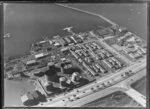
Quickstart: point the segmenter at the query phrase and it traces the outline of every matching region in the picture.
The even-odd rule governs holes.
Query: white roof
[[[57,46],[61,44],[60,43],[57,42],[53,45]]]
[[[61,77],[60,76],[59,81],[65,81],[67,79],[65,77]]]
[[[126,41],[130,42],[131,41],[135,41],[135,37],[132,37],[126,40]]]
[[[61,51],[69,50],[68,49],[68,48],[62,48]]]
[[[23,103],[30,99],[33,99],[33,96],[28,94],[24,94],[21,98],[21,100]],[[32,98],[29,98],[30,97]]]
[[[35,58],[43,57],[44,55],[44,53],[39,53],[41,54],[37,54],[36,53]]]
[[[53,65],[55,63],[53,62],[49,62],[48,65]]]
[[[47,41],[43,40],[45,41],[41,41],[38,43],[45,43]]]
[[[28,64],[35,63],[37,61],[33,60],[30,60],[25,63]]]
[[[66,60],[66,58],[61,58],[62,61]]]
[[[23,103],[28,100],[28,99],[27,95],[23,95],[21,98],[21,99]]]

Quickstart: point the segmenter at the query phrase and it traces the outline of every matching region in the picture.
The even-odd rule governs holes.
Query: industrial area
[[[25,106],[38,107],[76,107],[84,105],[90,102],[107,95],[113,92],[120,91],[124,92],[138,103],[141,107],[146,107],[146,97],[137,92],[128,85],[146,75],[146,73],[140,73],[140,71],[146,68],[146,53],[147,49],[146,42],[142,39],[127,29],[116,24],[112,24],[112,26],[106,28],[102,28],[98,24],[97,28],[90,31],[76,33],[73,31],[73,27],[67,27],[62,30],[69,32],[67,36],[53,36],[53,38],[48,37],[41,41],[36,43],[32,43],[30,50],[30,55],[21,56],[21,57],[9,60],[5,60],[4,67],[4,73],[5,79],[12,80],[18,80],[20,81],[24,78],[33,83],[36,87],[34,91],[25,93],[21,97],[22,104]]]
[[[66,28],[70,35],[65,37],[55,36],[51,39],[46,38],[44,41],[41,41],[32,45],[30,51],[31,55],[19,58],[5,63],[5,69],[6,78],[9,79],[19,78],[22,75],[29,77],[29,80],[34,82],[36,89],[34,92],[25,94],[21,97],[22,103],[25,105],[43,105],[52,104],[58,101],[63,101],[65,106],[67,102],[73,102],[79,99],[98,91],[114,85],[119,82],[135,74],[135,72],[130,67],[140,63],[141,64],[146,57],[146,46],[141,39],[130,32],[126,28],[121,28],[117,25],[112,25],[114,26],[104,29],[99,29],[78,34],[73,32],[71,27]],[[98,83],[102,80],[116,74],[120,74],[114,78],[100,84]],[[78,93],[78,90],[85,89],[87,86],[88,90]],[[93,83],[97,84],[97,86],[92,86]],[[110,49],[115,46],[115,49]],[[127,69],[130,69],[124,72],[122,72]],[[67,97],[68,93],[71,96]],[[126,52],[120,52],[124,50]],[[44,100],[42,103],[41,99]],[[38,104],[34,104],[34,102]]]

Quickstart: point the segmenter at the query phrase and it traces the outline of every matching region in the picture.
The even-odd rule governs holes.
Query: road
[[[131,84],[145,76],[146,76],[146,71],[145,67],[144,69],[138,72],[137,73],[126,80],[114,86],[120,88],[121,87],[125,89],[125,90],[122,91],[127,94],[129,96],[135,101],[141,105],[141,106],[146,107],[146,97],[137,91],[130,87]]]
[[[91,35],[96,37],[98,41],[99,41],[101,45],[108,49],[110,51],[111,51],[117,55],[119,55],[117,56],[121,58],[127,63],[132,64],[132,61],[127,58],[123,56],[119,53],[113,48],[106,44],[103,40],[103,39],[98,38],[98,36],[97,36],[92,32],[90,32]]]
[[[67,100],[67,98],[65,99],[66,101],[60,100],[57,102],[55,102],[50,105],[42,105],[45,107],[49,107],[47,106],[54,107],[52,106],[56,107],[55,106],[59,107],[63,106],[68,107],[78,107],[88,103],[91,102],[91,98],[93,102],[95,100],[96,100],[110,94],[115,92],[117,91],[121,91],[127,93],[129,96],[132,95],[131,97],[136,101],[142,105],[144,107],[146,106],[141,104],[143,103],[139,102],[141,101],[141,96],[135,96],[139,98],[134,99],[136,98],[132,96],[134,95],[133,92],[134,91],[129,91],[134,89],[129,89],[129,90],[125,87],[120,87],[120,84],[124,84],[126,82],[121,82],[123,83],[120,83],[111,87],[105,89],[94,93],[87,96],[79,99],[72,102],[66,102]],[[136,75],[134,76],[133,77],[126,80],[127,81],[131,80],[136,77],[138,78],[134,79],[134,81],[135,81],[140,78],[138,77],[140,76]],[[143,99],[142,101],[145,103],[145,102]]]
[[[63,94],[58,97],[55,97],[53,100],[46,103],[42,105],[40,105],[38,106],[51,107],[55,106],[60,107],[69,107],[80,106],[95,100],[99,98],[103,97],[117,91],[122,91],[126,93],[126,90],[129,93],[127,90],[129,90],[128,84],[133,83],[131,82],[136,81],[146,75],[146,70],[145,73],[137,72],[139,71],[144,68],[145,68],[146,64],[146,63],[144,60],[143,62],[132,65],[127,68],[123,70],[113,74],[106,78],[103,78],[99,80],[97,80],[97,82],[92,83],[78,89],[76,89],[67,94]],[[131,69],[135,74],[127,79],[123,80],[123,81],[111,86],[111,87],[106,88],[101,90],[98,90],[100,89],[96,87],[99,85],[100,85],[105,82],[112,80],[117,77],[121,75],[125,72],[129,70]],[[93,89],[94,87],[95,91],[91,90],[92,87]],[[143,107],[145,106],[141,104]],[[134,97],[131,98],[135,99]],[[80,99],[77,99],[78,98]]]
[[[60,107],[80,106],[90,102],[107,95],[117,91],[122,91],[126,93],[134,99],[138,99],[134,97],[136,96],[132,96],[131,96],[133,91],[132,90],[130,91],[131,88],[130,87],[126,87],[128,86],[127,82],[131,80],[130,79],[124,80],[122,80],[126,82],[120,82],[115,85],[113,85],[110,87],[106,88],[102,90],[99,90],[98,86],[109,81],[113,81],[116,77],[118,77],[125,73],[123,72],[129,72],[127,71],[132,70],[134,73],[132,80],[132,81],[134,80],[136,81],[135,77],[136,78],[140,78],[144,76],[142,75],[146,75],[146,73],[141,75],[142,74],[137,72],[146,67],[146,59],[144,59],[140,62],[130,64],[130,66],[119,71],[111,74],[107,76],[103,77],[99,79],[95,82],[82,87],[74,90],[64,95],[65,94],[62,94],[59,96],[52,99],[48,102],[43,104],[44,105],[40,104],[39,106],[49,107],[57,106],[57,107],[61,106]],[[104,46],[112,51],[111,47],[107,46],[108,45],[101,41],[103,40],[100,40],[102,44],[104,44]],[[140,101],[135,100],[136,101],[139,103],[144,107],[145,107],[144,102],[142,99],[143,102],[142,104],[140,102],[141,100],[139,100]],[[122,58],[124,57],[119,54],[117,55]],[[115,50],[112,52],[118,53]],[[140,96],[137,96],[140,99],[141,99]],[[127,59],[126,61],[128,61]],[[137,95],[139,95],[138,93]]]
[[[125,93],[131,97],[142,106],[145,107],[146,107],[146,102],[145,97],[138,92],[132,89],[130,86],[131,83],[136,81],[146,75],[146,71],[141,73],[140,70],[145,68],[146,66],[146,59],[139,63],[133,63],[129,60],[120,54],[111,47],[104,43],[102,39],[98,39],[103,46],[107,48],[111,51],[117,54],[120,58],[124,59],[127,63],[132,63],[127,68],[120,71],[112,74],[107,77],[101,78],[95,82],[74,90],[69,93],[60,95],[61,96],[56,97],[53,99],[49,100],[49,102],[38,105],[38,107],[77,107],[81,106],[97,99],[105,96],[117,91],[121,91]],[[115,78],[120,76],[131,69],[135,74],[132,76],[126,79],[124,79],[121,81],[120,81],[114,85],[110,86],[106,88],[101,89],[97,86],[99,86],[103,83],[105,83],[109,81],[113,81]],[[58,5],[76,10],[82,12],[97,16],[101,17],[102,18],[113,25],[115,25],[117,24],[100,15],[93,13],[89,12],[79,9],[60,4],[56,4]]]
[[[130,87],[129,87],[131,83],[132,83],[138,80],[144,76],[146,75],[146,70],[144,67],[145,72],[144,70],[144,73],[141,71],[137,73],[133,76],[132,76],[129,78],[111,87],[107,88],[103,90],[92,94],[86,97],[82,98],[81,99],[71,103],[65,106],[70,106],[74,107],[83,106],[81,105],[86,104],[90,102],[90,101],[92,97],[93,101],[97,99],[105,96],[112,93],[117,91],[121,91],[125,93],[132,98],[141,105],[141,106],[146,107],[146,101],[144,96]]]
[[[146,100],[145,96],[142,95],[142,94],[131,88],[129,90],[125,91],[125,93],[137,102],[141,105],[141,106],[146,107]]]

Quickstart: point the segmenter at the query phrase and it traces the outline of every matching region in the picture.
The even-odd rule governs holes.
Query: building
[[[63,46],[68,46],[69,43],[68,42],[65,38],[61,38],[63,39]]]
[[[61,44],[57,42],[56,43],[55,41],[54,46],[59,47],[61,47]]]
[[[59,88],[61,89],[65,89],[64,88],[68,87],[69,83],[68,85],[67,80],[65,77],[60,77],[59,80],[59,86],[60,84]]]
[[[74,72],[71,76],[71,80],[73,83],[77,83],[77,82],[79,79],[79,73],[78,72]]]
[[[80,34],[77,36],[83,40],[84,39],[83,35]]]
[[[114,67],[108,62],[109,61],[104,60],[102,61],[110,68]]]
[[[42,53],[44,52],[36,54],[35,55],[35,59],[43,58],[43,57],[47,56],[47,53]]]
[[[98,72],[99,71],[97,67],[93,65],[92,67],[97,74]]]
[[[101,29],[97,30],[97,31],[100,36],[109,35],[113,35],[114,34],[112,30],[113,29],[107,28],[105,29]]]
[[[95,65],[102,73],[106,73],[107,72],[101,65],[97,64]]]
[[[99,56],[103,59],[105,59],[105,55],[101,52],[99,52]]]
[[[51,45],[49,40],[46,41],[46,40],[42,41],[41,41],[37,43],[33,44],[32,45],[30,51],[30,53],[34,55],[40,52],[47,51],[47,48],[49,48],[53,45]]]
[[[47,98],[48,94],[46,90],[41,81],[41,80],[38,79],[37,82],[40,87]]]
[[[13,74],[9,72],[7,73],[6,74],[8,78],[12,78],[13,76]]]
[[[39,93],[36,91],[35,90],[32,94],[32,96],[36,99],[40,98],[39,97]]]
[[[77,43],[77,42],[73,36],[70,36],[70,38],[75,42],[73,43]]]
[[[143,57],[140,53],[136,52],[138,53],[134,53],[135,59],[138,59]]]
[[[82,43],[84,41],[82,39],[78,37],[74,37],[74,39],[75,39],[77,43]]]
[[[28,55],[27,57],[22,60],[24,64],[25,63],[26,65],[30,64],[35,63],[35,59],[34,55]]]
[[[54,64],[54,62],[48,62],[47,66],[48,65],[49,66],[53,66]]]
[[[135,57],[133,53],[129,53],[131,54],[127,54],[132,58],[135,59]]]
[[[70,51],[69,50],[68,48],[62,48],[61,51],[62,53],[66,53]]]
[[[71,42],[71,40],[67,37],[64,38],[64,39],[67,43],[68,44],[72,43]]]
[[[130,42],[135,42],[135,37],[130,37],[125,41]]]
[[[32,93],[29,92],[27,93],[22,96],[21,95],[21,100],[24,105],[34,105],[33,100],[34,102],[34,96],[33,98]]]
[[[72,50],[71,52],[72,54],[77,60],[79,58],[76,53],[75,54]]]
[[[100,47],[97,43],[93,42],[93,45],[99,49],[100,49]]]
[[[26,62],[26,65],[30,65],[31,64],[36,63],[36,60],[30,60]]]
[[[143,54],[146,54],[146,49],[142,48],[140,49]]]
[[[89,65],[88,67],[84,62],[82,63],[84,67],[88,69],[89,72],[90,70],[90,73],[94,76],[98,74],[96,73],[90,68],[89,69]]]

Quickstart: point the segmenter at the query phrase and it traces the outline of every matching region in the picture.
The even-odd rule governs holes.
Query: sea
[[[13,56],[18,56],[28,54],[32,43],[42,40],[46,37],[50,38],[57,35],[63,36],[67,35],[67,32],[63,30],[63,28],[72,26],[74,32],[83,32],[91,30],[95,28],[99,25],[106,27],[110,26],[111,24],[100,18],[96,16],[91,15],[81,12],[77,11],[53,4],[42,4],[36,3],[38,4],[30,3],[4,3],[4,34],[9,33],[10,37],[4,39],[4,56],[5,58]],[[75,7],[102,15],[120,25],[128,28],[128,29],[144,39],[147,40],[147,5],[143,3],[141,4],[137,3],[113,4],[112,3],[106,4],[85,4],[67,4],[70,6]],[[27,91],[32,89],[34,90],[33,85],[25,82],[23,83],[9,81],[5,80],[4,83],[4,106],[22,106],[20,96],[23,91]]]

